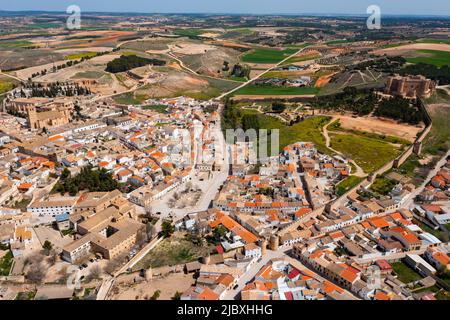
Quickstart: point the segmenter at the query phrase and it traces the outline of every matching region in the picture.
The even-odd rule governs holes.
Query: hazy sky
[[[366,8],[373,4],[380,6],[382,13],[393,14],[450,15],[450,0],[444,0],[164,0],[160,1],[156,0],[46,0],[0,0],[0,10],[34,10],[65,11],[68,5],[76,4],[84,11],[135,12],[164,13],[190,13],[194,12],[209,13],[261,13],[265,14],[276,13],[300,14],[305,13],[330,13],[353,14],[366,14]]]

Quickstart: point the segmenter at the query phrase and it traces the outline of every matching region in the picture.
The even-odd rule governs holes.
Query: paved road
[[[414,200],[416,196],[420,194],[423,190],[432,177],[435,176],[442,166],[446,163],[446,159],[450,154],[450,149],[437,163],[433,170],[431,170],[422,184],[407,196],[405,201],[404,202],[403,207],[409,208],[414,204]]]
[[[272,259],[279,258],[283,257],[290,248],[286,247],[287,248],[281,248],[277,251],[267,250],[266,254],[262,258],[261,260],[251,266],[249,270],[239,279],[238,284],[238,288],[230,290],[225,295],[223,300],[236,300],[239,293],[240,293],[247,283],[254,279],[255,276],[261,268],[265,265]]]

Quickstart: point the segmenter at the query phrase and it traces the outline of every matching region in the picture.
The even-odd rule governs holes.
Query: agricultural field
[[[2,75],[0,75],[0,94],[2,94],[11,90],[16,87],[19,83],[18,81],[6,76]]]
[[[0,48],[0,68],[2,71],[15,70],[19,69],[43,65],[59,61],[64,61],[64,55],[60,53],[51,50],[43,49],[35,49],[31,50],[20,48]]]
[[[319,88],[311,87],[284,87],[272,86],[252,85],[248,85],[232,93],[235,95],[315,95],[320,91]]]
[[[151,39],[131,41],[123,44],[120,49],[129,49],[143,52],[150,51],[162,51],[167,50],[169,49],[169,45],[174,43],[175,39],[168,38],[164,38],[160,37],[161,38],[151,38]]]
[[[259,49],[254,49],[245,54],[242,58],[242,61],[248,63],[274,64],[278,63],[298,51],[299,50],[294,48],[282,49],[267,49],[257,48]]]
[[[421,62],[435,65],[439,67],[445,65],[450,65],[450,44],[446,42],[441,42],[429,41],[427,42],[420,42],[409,44],[402,45],[398,46],[379,50],[375,50],[373,53],[377,55],[400,56],[404,57],[409,63],[417,63]]]
[[[433,50],[418,50],[419,55],[421,56],[407,58],[406,60],[411,63],[423,63],[435,65],[439,67],[446,65],[450,65],[450,52]]]
[[[22,48],[29,47],[34,45],[33,42],[28,41],[24,40],[12,40],[10,41],[0,40],[0,47],[1,49],[6,48]]]
[[[311,53],[309,54],[303,54],[294,56],[283,62],[283,65],[295,64],[296,63],[312,60],[320,58],[322,56],[318,53]]]
[[[158,75],[152,82],[141,87],[133,92],[118,96],[114,98],[116,102],[127,104],[140,104],[147,99],[151,98],[174,97],[185,95],[196,99],[205,100],[218,96],[225,91],[230,90],[240,84],[237,82],[198,76],[192,74],[184,71],[178,70],[168,67],[153,67],[154,72]]]
[[[95,52],[79,52],[81,53],[76,53],[68,55],[63,58],[66,60],[78,60],[84,58],[90,58],[94,57],[99,53]]]
[[[202,53],[190,54],[178,54],[179,59],[183,62],[183,64],[199,74],[215,77],[222,77],[220,78],[228,77],[234,65],[239,63],[239,57],[241,53],[235,49],[215,46],[212,46],[205,49]],[[223,69],[225,60],[229,65],[229,70],[225,71]]]

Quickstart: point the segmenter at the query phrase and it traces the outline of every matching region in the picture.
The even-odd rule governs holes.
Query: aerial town
[[[0,300],[450,300],[450,26],[450,18],[384,18],[381,30],[366,29],[366,17],[315,16],[139,14],[83,13],[82,28],[69,28],[64,7],[60,12],[0,12]]]

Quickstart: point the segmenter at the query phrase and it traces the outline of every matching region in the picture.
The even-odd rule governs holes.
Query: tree
[[[53,247],[52,243],[50,241],[46,240],[43,245],[43,248],[47,256],[48,255],[51,251]]]
[[[273,102],[272,105],[272,111],[278,113],[282,113],[286,108],[286,107],[285,103],[281,102]]]
[[[42,283],[43,279],[45,278],[47,269],[46,269],[42,263],[36,263],[38,264],[33,264],[29,269],[26,275],[26,279],[30,281],[30,282],[37,283],[37,284]]]
[[[227,232],[227,229],[222,225],[220,225],[214,229],[213,232],[215,238],[218,242]]]
[[[169,237],[174,233],[175,229],[175,228],[170,221],[164,221],[162,224],[162,234],[165,238]]]
[[[180,300],[182,295],[182,293],[178,291],[176,291],[176,292],[172,298],[170,299],[173,300]]]
[[[68,168],[64,168],[61,174],[61,180],[65,180],[70,177],[71,173],[69,169]]]
[[[155,300],[159,299],[161,291],[160,290],[156,290],[152,296],[151,295],[150,300]]]

